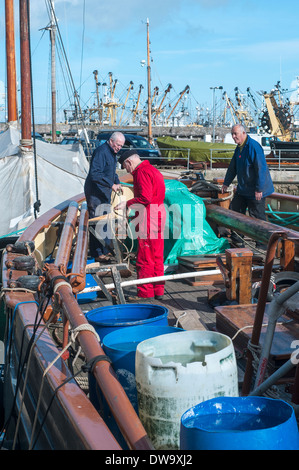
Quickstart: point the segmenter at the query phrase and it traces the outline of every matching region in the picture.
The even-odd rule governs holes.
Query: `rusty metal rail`
[[[116,375],[110,363],[105,360],[98,359],[93,368],[93,373],[98,384],[125,439],[130,449],[139,450],[151,450],[153,447],[136,413],[125,392],[117,379]],[[63,311],[69,322],[72,330],[76,330],[77,328],[88,324],[69,286],[60,282],[57,278],[62,274],[55,265],[48,270],[47,277],[48,281],[53,281],[54,289],[57,285],[56,293],[59,297]],[[92,331],[82,329],[78,334],[78,340],[84,352],[87,362],[101,356],[105,359],[105,354],[99,343],[97,338]]]
[[[77,221],[78,216],[79,204],[83,199],[81,195],[68,202],[68,210],[55,259],[54,264],[45,265],[43,270],[44,284],[43,288],[49,285],[54,292],[53,299],[55,306],[60,305],[65,329],[63,344],[67,344],[69,328],[78,332],[76,337],[82,348],[87,362],[94,361],[93,373],[129,448],[133,450],[155,450],[144,428],[117,377],[110,363],[100,359],[106,357],[95,333],[91,328],[77,302],[75,296],[84,281],[88,239],[87,235],[88,219],[88,213],[85,203],[82,204],[80,217]],[[38,219],[24,232],[19,241],[34,240],[37,235],[49,227],[49,225],[67,207],[65,203],[43,215]],[[6,296],[7,305],[12,308],[24,299],[24,294],[8,292]],[[75,234],[78,242],[75,252],[71,274],[66,274],[69,260],[73,247],[73,240]],[[86,438],[88,443],[89,425],[95,426],[92,420],[87,415],[86,423],[80,422],[80,428],[86,428]],[[10,274],[8,269],[4,269],[2,273],[3,277],[3,285],[7,286]],[[36,307],[27,306],[27,310],[32,309],[32,319],[36,317]],[[13,271],[13,278],[26,273]],[[94,432],[102,433],[102,428],[94,428]],[[3,258],[12,257],[12,253],[6,253]],[[103,441],[108,440],[107,436],[103,432]],[[33,294],[25,294],[26,298],[31,298]],[[68,396],[69,401],[73,400],[72,396]]]
[[[287,238],[295,242],[299,242],[299,232],[285,228],[279,226],[268,222],[255,219],[250,217],[218,206],[214,204],[205,204],[208,221],[216,223],[218,225],[226,227],[241,233],[249,237],[262,243],[268,243],[271,234],[279,231],[285,234]]]
[[[94,332],[89,329],[81,329],[83,325],[90,327],[75,298],[72,286],[62,279],[65,275],[70,256],[77,218],[78,206],[77,202],[72,202],[69,207],[60,240],[58,252],[55,259],[54,265],[46,265],[44,270],[45,282],[52,286],[56,297],[55,301],[60,303],[64,316],[64,331],[63,346],[67,345],[69,325],[72,330],[79,329],[78,340],[84,352],[87,362],[99,357],[92,370],[98,384],[123,435],[130,449],[139,450],[149,450],[154,449],[133,407],[119,382],[113,369],[109,362],[100,358],[106,357]],[[80,223],[79,242],[83,240],[85,246],[77,247],[75,259],[75,269],[83,270],[83,263],[87,256],[87,237],[86,230],[88,222],[88,214],[84,206]]]
[[[255,319],[251,339],[251,345],[254,347],[259,345],[260,336],[262,327],[268,292],[271,274],[279,240],[288,240],[297,245],[299,244],[299,232],[280,227],[274,224],[258,220],[220,207],[212,204],[206,206],[207,219],[220,225],[231,229],[241,233],[261,242],[268,244],[259,296],[256,311]],[[248,349],[246,367],[243,384],[242,394],[247,395],[250,391],[253,369],[253,357],[251,351]]]

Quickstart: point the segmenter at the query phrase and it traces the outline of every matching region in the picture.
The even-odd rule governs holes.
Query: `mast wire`
[[[34,160],[35,176],[35,180],[36,200],[33,206],[34,208],[34,216],[36,220],[37,214],[40,210],[41,202],[39,199],[38,177],[37,166],[37,157],[36,144],[35,127],[34,104],[32,74],[32,68],[31,45],[31,37],[30,18],[30,14],[29,1],[27,1],[27,6],[28,28],[28,35],[29,53],[30,61],[29,59],[30,72],[30,76],[31,98],[32,118],[33,138],[33,148]]]

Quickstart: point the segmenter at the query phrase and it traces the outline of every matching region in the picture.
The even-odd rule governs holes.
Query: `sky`
[[[54,4],[60,32],[75,87],[79,94],[81,107],[92,106],[95,98],[95,81],[93,71],[98,70],[99,83],[109,83],[109,72],[116,81],[115,96],[124,103],[131,80],[134,85],[127,105],[135,103],[139,87],[143,85],[144,100],[147,92],[147,18],[149,23],[151,66],[151,88],[159,87],[160,100],[169,83],[173,86],[168,97],[173,106],[187,85],[191,88],[184,100],[194,109],[211,109],[215,97],[215,107],[223,106],[222,92],[226,92],[229,97],[234,97],[236,86],[244,96],[249,87],[256,100],[261,100],[260,91],[270,92],[280,80],[281,89],[286,89],[285,96],[296,96],[296,80],[299,75],[299,0],[172,0],[171,0],[55,0]],[[49,0],[30,0],[30,21],[35,119],[36,123],[51,122],[50,95],[51,89],[49,32],[44,29],[49,23],[48,6]],[[3,88],[6,84],[5,45],[5,21],[4,0],[0,4],[0,39],[2,46],[0,53],[0,120],[4,118]],[[69,107],[67,94],[64,89],[65,75],[60,68],[60,58],[56,57],[56,74],[58,121],[63,120],[63,110]],[[17,68],[19,76],[19,1],[15,0],[15,25]],[[222,90],[210,88],[222,86]]]

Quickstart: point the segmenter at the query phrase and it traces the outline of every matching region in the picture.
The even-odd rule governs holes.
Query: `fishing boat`
[[[181,164],[190,161],[190,166],[194,166],[197,162],[204,162],[208,164],[213,161],[213,166],[217,168],[217,164],[221,164],[221,167],[228,167],[230,161],[234,153],[235,145],[226,143],[218,143],[204,142],[195,140],[177,140],[171,137],[160,137],[156,139],[163,158],[171,160],[171,164],[179,163]]]
[[[298,162],[298,158],[299,142],[295,141],[287,141],[277,140],[277,139],[270,142],[271,151],[275,157],[283,162],[290,162],[294,164]]]
[[[132,266],[116,263],[113,277],[111,268],[88,261],[88,234],[89,220],[84,195],[80,194],[57,206],[38,218],[19,238],[16,244],[7,246],[2,259],[2,289],[6,322],[4,360],[2,376],[4,401],[3,434],[2,447],[16,449],[94,449],[119,450],[124,447],[133,450],[155,450],[151,440],[120,382],[94,328],[87,319],[87,313],[108,305],[126,303],[124,293],[134,290],[138,281],[132,272],[133,281],[124,280],[121,273],[132,270]],[[241,329],[236,348],[246,363],[244,377],[240,385],[246,395],[251,393],[250,384],[253,378],[252,365],[253,358],[249,353],[246,361],[247,340],[257,344],[268,335],[263,320],[267,304],[270,281],[272,273],[287,273],[293,284],[299,275],[294,269],[296,259],[294,246],[298,246],[299,237],[298,232],[266,222],[257,222],[246,216],[235,214],[217,204],[205,204],[207,219],[212,224],[232,228],[253,240],[257,239],[268,243],[268,250],[263,261],[258,261],[259,275],[253,270],[252,261],[258,254],[245,249],[230,248],[221,253],[179,257],[176,275],[165,273],[166,287],[165,298],[160,301],[150,300],[148,304],[168,307],[168,323],[187,330],[218,330],[233,336]],[[290,337],[298,335],[298,323],[294,320],[277,325],[278,333],[274,337],[275,352],[268,358],[278,374],[281,366],[291,354]],[[124,444],[120,444],[90,399],[87,377],[92,374],[105,399],[121,433]],[[260,282],[260,293],[256,303],[251,303],[252,287],[247,276],[253,274]],[[220,285],[225,288],[226,305],[210,306],[208,297],[214,301]],[[96,283],[87,284],[88,275],[103,272],[111,280],[110,284],[99,275]],[[292,384],[294,401],[298,389],[296,377],[290,374],[285,381]],[[274,266],[277,243],[282,243],[279,268]],[[296,309],[289,307],[288,314],[296,318]],[[74,359],[80,356],[81,360],[77,370]],[[285,276],[284,288],[288,284]]]

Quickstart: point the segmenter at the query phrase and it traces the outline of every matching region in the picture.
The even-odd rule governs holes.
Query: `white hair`
[[[115,141],[120,138],[126,139],[125,138],[124,134],[118,131],[116,131],[112,133],[110,137],[110,140]]]
[[[233,131],[234,128],[238,127],[241,131],[246,133],[247,132],[243,124],[239,123],[238,123],[234,125],[233,125],[231,130]]]

